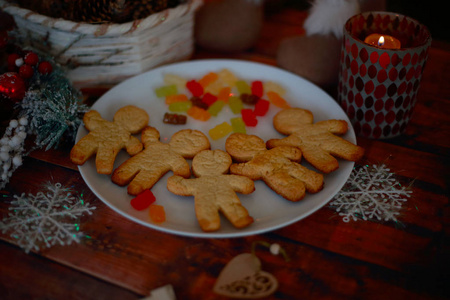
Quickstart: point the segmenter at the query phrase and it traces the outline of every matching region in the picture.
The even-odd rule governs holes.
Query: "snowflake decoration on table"
[[[63,188],[61,184],[47,185],[48,192],[39,192],[35,195],[23,193],[21,196],[14,195],[15,200],[11,201],[11,206],[9,210],[14,211],[0,222],[0,230],[4,233],[8,231],[12,231],[10,236],[16,239],[18,245],[23,248],[27,253],[32,250],[39,251],[41,244],[45,247],[50,247],[57,244],[64,245],[69,245],[74,241],[78,243],[83,235],[79,230],[79,224],[72,222],[67,222],[67,218],[75,220],[86,212],[89,216],[96,207],[91,207],[89,203],[85,203],[81,197],[77,198],[73,196],[69,189]]]
[[[364,220],[373,219],[388,221],[397,221],[396,215],[398,215],[403,203],[406,202],[412,191],[408,190],[398,182],[388,168],[384,164],[380,166],[356,166],[345,185],[330,202],[329,206],[335,208],[339,215],[343,217],[343,221],[348,222],[351,220],[357,221],[360,217]]]

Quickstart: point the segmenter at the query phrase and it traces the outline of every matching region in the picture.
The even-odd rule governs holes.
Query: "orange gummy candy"
[[[149,207],[149,215],[152,221],[156,223],[161,223],[165,221],[166,219],[165,211],[163,206],[154,204]]]
[[[198,81],[203,87],[204,88],[206,87],[217,80],[218,78],[218,74],[213,72],[210,72],[204,76]]]
[[[267,92],[267,96],[272,104],[278,107],[283,108],[290,108],[290,106],[285,99],[281,97],[278,93],[272,91],[268,91],[270,92]]]
[[[211,114],[206,110],[196,106],[192,106],[187,112],[188,115],[197,120],[202,121],[206,121],[210,119],[211,118]]]
[[[166,96],[165,101],[166,104],[169,105],[176,102],[180,102],[189,101],[188,97],[184,94],[177,94],[175,95],[170,95]]]
[[[224,103],[228,103],[228,102],[230,95],[231,91],[231,87],[223,87],[219,92],[218,96],[217,96],[219,101],[220,100],[224,102]]]

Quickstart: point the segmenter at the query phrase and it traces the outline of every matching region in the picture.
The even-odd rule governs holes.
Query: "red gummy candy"
[[[253,83],[252,81],[251,88],[252,94],[259,97],[259,98],[262,97],[263,93],[263,85],[261,81],[254,81]]]
[[[152,203],[156,201],[156,199],[151,190],[148,189],[138,195],[134,198],[132,199],[130,203],[133,208],[139,211],[143,210],[149,207]]]
[[[187,89],[191,92],[194,97],[199,97],[203,95],[204,91],[203,86],[195,80],[190,80],[192,81],[188,81],[186,84]]]
[[[256,116],[265,116],[269,109],[270,103],[268,100],[260,99],[259,99],[254,108],[254,112]]]
[[[202,102],[208,105],[208,107],[212,105],[213,103],[217,101],[218,97],[214,95],[209,93],[207,93],[203,95]]]
[[[256,116],[252,109],[242,109],[241,111],[242,119],[246,126],[252,127],[256,126],[258,122],[256,118]]]

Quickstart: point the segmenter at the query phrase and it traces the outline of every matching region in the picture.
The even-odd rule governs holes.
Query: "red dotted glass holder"
[[[341,55],[338,91],[338,101],[350,119],[357,135],[370,138],[379,139],[393,138],[400,135],[404,132],[413,112],[422,75],[428,55],[428,49],[431,44],[431,36],[427,28],[412,18],[394,13],[386,12],[366,12],[351,17],[345,24]],[[364,43],[365,36],[375,33],[392,36],[400,40],[402,47],[398,49],[384,49]]]

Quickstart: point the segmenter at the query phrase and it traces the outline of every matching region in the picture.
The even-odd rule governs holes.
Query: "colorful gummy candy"
[[[156,223],[161,223],[165,221],[166,220],[166,216],[165,211],[163,206],[155,204],[154,204],[150,206],[149,211],[149,215],[152,221]]]
[[[242,80],[240,80],[236,82],[236,86],[239,93],[242,94],[250,94],[252,93],[251,89],[249,85],[246,81]]]
[[[210,72],[204,76],[198,81],[200,85],[202,85],[203,88],[205,88],[214,82],[218,79],[218,74],[213,72]]]
[[[219,80],[223,82],[226,85],[232,87],[234,87],[236,83],[238,80],[236,76],[230,70],[226,69],[222,69],[218,74]]]
[[[184,94],[175,94],[173,95],[167,95],[165,98],[165,102],[168,106],[169,105],[176,102],[185,102],[189,100],[187,96]]]
[[[285,90],[281,85],[272,81],[267,81],[263,83],[263,88],[266,92],[267,93],[268,91],[272,91],[282,96],[284,95],[286,91]]]
[[[261,98],[257,96],[252,94],[242,94],[241,93],[240,98],[244,104],[252,105],[256,104],[256,102]]]
[[[151,190],[148,189],[138,195],[134,198],[132,199],[130,203],[133,208],[139,211],[143,210],[150,206],[152,203],[156,201],[156,199]]]
[[[266,100],[262,99],[259,99],[255,105],[254,108],[254,112],[256,116],[264,116],[266,115],[268,111],[270,106],[270,102]]]
[[[176,85],[178,89],[184,89],[186,85],[187,81],[186,79],[180,76],[175,74],[167,73],[168,74],[164,74],[164,78],[163,78],[165,85],[171,86],[169,85]]]
[[[229,123],[225,122],[224,122],[220,124],[209,130],[209,137],[210,135],[211,139],[216,140],[220,139],[226,136],[230,133],[233,132],[233,128]]]
[[[228,104],[231,110],[234,114],[236,114],[240,113],[243,108],[243,104],[241,99],[235,96],[230,96],[229,99]]]
[[[210,119],[211,115],[207,110],[201,108],[196,106],[192,106],[187,112],[188,115],[197,120],[202,121],[206,121]]]
[[[191,93],[194,97],[200,97],[202,96],[204,92],[204,88],[203,87],[200,83],[195,80],[191,80],[186,83],[186,87]]]
[[[224,102],[220,100],[216,101],[209,107],[207,111],[213,116],[217,116],[219,113],[223,108],[225,106],[225,102]]]
[[[192,106],[193,105],[191,101],[181,101],[179,102],[174,102],[169,105],[168,109],[172,112],[187,112]]]
[[[246,126],[253,127],[254,127],[257,125],[258,121],[255,114],[252,109],[242,109],[241,111],[242,119]]]
[[[241,133],[245,134],[246,133],[246,129],[245,124],[242,119],[241,117],[234,117],[236,118],[231,118],[230,120],[233,131],[233,132],[237,133]]]
[[[268,91],[270,92],[267,92],[267,96],[272,104],[273,104],[278,107],[283,108],[288,108],[290,107],[286,100],[279,95],[278,93],[272,91]]]
[[[218,100],[225,102],[223,103],[228,103],[229,98],[231,93],[231,87],[225,87],[221,88],[217,96]]]
[[[212,105],[215,101],[216,102],[218,97],[210,93],[205,93],[202,98],[202,100],[206,105],[207,103],[208,107]]]
[[[184,115],[179,114],[165,113],[163,120],[163,123],[168,124],[181,125],[186,124],[187,120],[187,117]]]
[[[165,97],[170,112],[186,112],[188,116],[201,121],[208,121],[212,116],[217,117],[227,103],[233,114],[238,114],[241,116],[230,119],[231,125],[225,122],[210,130],[216,138],[229,131],[245,133],[247,127],[251,127],[256,126],[258,122],[257,117],[265,116],[268,112],[271,105],[281,108],[288,108],[290,106],[283,96],[286,91],[280,84],[272,81],[267,81],[255,80],[250,82],[237,78],[234,73],[227,69],[223,69],[217,72],[210,72],[199,79],[192,79],[188,80],[178,75],[169,73],[164,75],[164,83],[165,85],[155,90],[158,97]],[[187,116],[174,114],[169,114],[164,116],[164,122],[172,124],[182,124],[183,120]],[[177,91],[182,91],[187,92],[186,95],[181,92]],[[264,99],[261,97],[268,97]]]
[[[261,98],[263,95],[263,85],[262,81],[253,81],[251,85],[251,93],[259,98]]]
[[[178,94],[178,90],[176,85],[172,84],[173,85],[167,85],[156,88],[155,91],[156,96],[160,98],[163,98],[170,95],[174,95]]]

